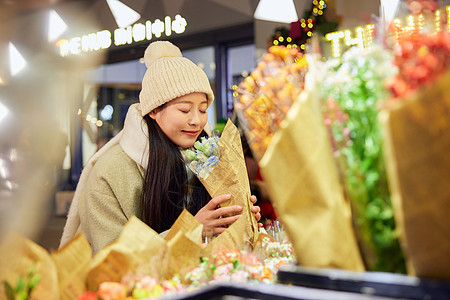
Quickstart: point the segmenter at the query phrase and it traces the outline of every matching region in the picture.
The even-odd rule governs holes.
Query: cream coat
[[[96,153],[88,162],[83,170],[71,205],[61,241],[60,247],[67,243],[76,234],[81,232],[87,237],[95,253],[116,239],[119,235],[123,227],[130,217],[139,211],[139,204],[148,157],[148,145],[147,128],[144,120],[142,119],[138,104],[133,104],[128,111],[123,130]]]
[[[78,233],[83,233],[89,241],[95,253],[117,239],[123,227],[132,215],[137,215],[140,209],[139,200],[141,196],[146,167],[148,163],[148,130],[139,108],[139,104],[133,104],[129,109],[126,117],[123,130],[105,145],[88,161],[81,174],[69,212],[61,240],[60,247],[64,245]],[[204,129],[210,135],[210,127],[207,122]],[[165,235],[167,231],[160,234]]]

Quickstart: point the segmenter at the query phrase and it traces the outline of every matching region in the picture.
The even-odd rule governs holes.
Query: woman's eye
[[[187,114],[185,113],[189,113],[189,110],[180,110],[181,112]]]
[[[200,113],[204,114],[208,111],[205,110],[200,110]]]

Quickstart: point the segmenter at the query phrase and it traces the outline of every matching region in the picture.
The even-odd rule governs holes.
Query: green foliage
[[[348,116],[347,126],[350,131],[350,142],[347,148],[339,149],[339,157],[344,161],[345,171],[343,175],[345,188],[347,196],[351,201],[355,222],[359,237],[359,241],[365,244],[365,249],[371,249],[372,257],[366,252],[365,261],[370,270],[392,272],[405,273],[404,257],[398,242],[386,173],[382,144],[383,138],[378,119],[378,101],[386,99],[389,95],[383,84],[384,80],[393,74],[395,70],[391,64],[392,60],[387,53],[378,47],[362,50],[355,47],[346,52],[340,62],[335,61],[329,62],[328,72],[323,84],[324,98],[336,101]]]
[[[6,297],[9,300],[25,300],[29,298],[33,290],[37,285],[41,279],[41,275],[35,273],[35,268],[31,267],[28,273],[25,278],[19,276],[16,286],[12,287],[7,281],[3,281],[4,288]]]

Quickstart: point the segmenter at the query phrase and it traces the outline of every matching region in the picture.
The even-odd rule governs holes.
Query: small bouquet
[[[189,163],[189,167],[199,178],[206,179],[212,171],[214,167],[218,163],[220,156],[220,150],[218,144],[219,138],[215,136],[207,138],[202,137],[200,141],[196,141],[194,145],[194,150],[189,149],[185,151],[185,157]]]
[[[207,245],[205,251],[211,251],[215,248],[243,249],[245,244],[251,248],[258,235],[258,225],[254,216],[251,212],[250,188],[241,141],[240,133],[234,124],[228,119],[220,138],[216,137],[202,138],[194,144],[194,150],[187,150],[184,154],[190,169],[195,173],[207,190],[211,197],[227,194],[231,194],[231,199],[221,204],[223,206],[239,205],[243,208],[241,217],[224,232]]]

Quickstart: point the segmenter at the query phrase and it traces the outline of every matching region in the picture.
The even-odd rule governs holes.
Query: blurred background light
[[[380,7],[380,13],[381,17],[386,24],[390,24],[394,18],[398,10],[399,6],[399,0],[381,0]]]
[[[66,31],[68,27],[67,25],[55,10],[51,10],[49,14],[48,36],[48,41],[50,42],[54,41],[59,37]]]
[[[22,70],[26,67],[27,63],[26,61],[14,45],[10,41],[9,43],[10,69],[12,77],[16,75]]]
[[[107,121],[112,119],[112,117],[114,110],[112,106],[108,104],[101,110],[100,114],[101,118],[103,121]]]
[[[0,122],[4,119],[9,112],[9,111],[6,106],[4,106],[0,101]]]
[[[107,3],[110,8],[111,11],[119,28],[124,28],[134,23],[141,18],[140,14],[121,2],[117,0],[107,0]]]
[[[293,0],[260,0],[254,14],[254,18],[260,20],[276,22],[285,23],[289,23],[298,21],[298,17]]]

